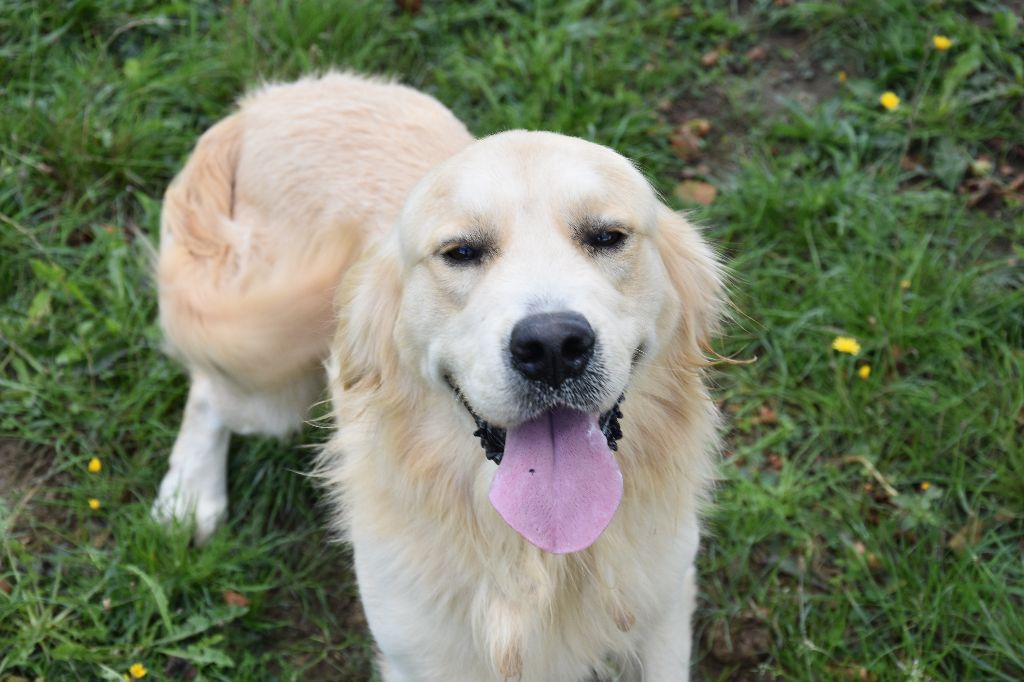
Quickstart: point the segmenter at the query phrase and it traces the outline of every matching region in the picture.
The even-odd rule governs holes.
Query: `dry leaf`
[[[981,521],[977,516],[972,514],[965,525],[953,535],[947,543],[947,547],[957,553],[962,553],[967,549],[974,546],[979,542],[984,529]]]
[[[9,582],[3,579],[0,579],[0,591],[6,594],[10,594],[13,589]]]
[[[700,61],[703,66],[708,67],[714,66],[720,58],[721,52],[719,49],[714,49],[703,54]]]
[[[762,45],[758,45],[751,48],[746,54],[746,58],[751,61],[763,61],[767,55],[766,49]]]
[[[416,14],[420,12],[422,8],[422,0],[395,0],[395,4],[398,10],[401,11],[412,14]]]
[[[756,424],[773,425],[778,424],[778,416],[772,407],[766,403],[758,407],[758,415],[751,420]]]
[[[223,590],[222,595],[226,605],[240,607],[244,608],[249,606],[250,600],[244,596],[232,590]]]
[[[686,161],[691,161],[697,158],[701,152],[701,145],[699,137],[685,125],[679,127],[670,138],[670,142],[677,156]]]
[[[706,206],[714,202],[717,195],[717,189],[711,184],[704,182],[690,180],[680,183],[675,189],[675,195],[682,200],[690,203],[694,203]]]

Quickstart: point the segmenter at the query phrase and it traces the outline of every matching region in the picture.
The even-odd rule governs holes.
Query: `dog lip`
[[[494,426],[482,418],[475,412],[462,391],[449,375],[444,375],[445,381],[476,423],[477,429],[473,432],[473,436],[479,438],[487,459],[493,461],[496,465],[500,465],[504,452],[507,429]],[[607,440],[609,449],[615,452],[618,448],[618,442],[623,436],[619,420],[623,417],[620,406],[626,395],[621,394],[611,409],[601,414],[598,418],[598,425]],[[555,404],[537,413],[538,414],[560,408],[577,409],[567,405]],[[534,415],[522,421],[527,421],[538,415]]]

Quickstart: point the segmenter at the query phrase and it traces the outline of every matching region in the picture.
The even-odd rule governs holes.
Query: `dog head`
[[[490,498],[505,520],[534,544],[559,553],[588,547],[609,522],[621,496],[622,485],[609,426],[620,397],[628,395],[639,371],[669,364],[699,366],[703,348],[717,321],[723,298],[718,261],[693,227],[660,203],[650,185],[629,161],[606,147],[552,133],[513,131],[480,140],[433,170],[409,196],[394,232],[368,254],[343,288],[341,331],[336,350],[344,384],[354,388],[361,382],[380,386],[397,372],[410,373],[431,389],[463,402],[482,429],[493,429],[505,438]]]

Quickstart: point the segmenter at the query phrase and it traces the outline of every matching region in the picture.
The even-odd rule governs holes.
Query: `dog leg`
[[[687,682],[690,678],[690,662],[692,643],[691,619],[696,603],[696,568],[691,565],[683,578],[682,590],[672,598],[673,606],[664,615],[663,619],[654,627],[643,640],[639,654],[639,671],[635,672],[631,678],[648,682]]]
[[[195,541],[200,544],[205,542],[224,518],[227,508],[227,459],[230,431],[216,409],[211,382],[201,374],[197,373],[193,376],[181,426],[170,456],[170,468],[161,483],[157,498],[152,509],[153,518],[165,523],[195,521]]]

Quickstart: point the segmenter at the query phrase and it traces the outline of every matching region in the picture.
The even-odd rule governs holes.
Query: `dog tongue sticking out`
[[[598,416],[560,407],[507,431],[504,454],[491,485],[489,499],[504,520],[527,540],[541,549],[560,554],[583,550],[596,541],[612,519],[623,495],[623,479],[615,459],[598,424]]]

